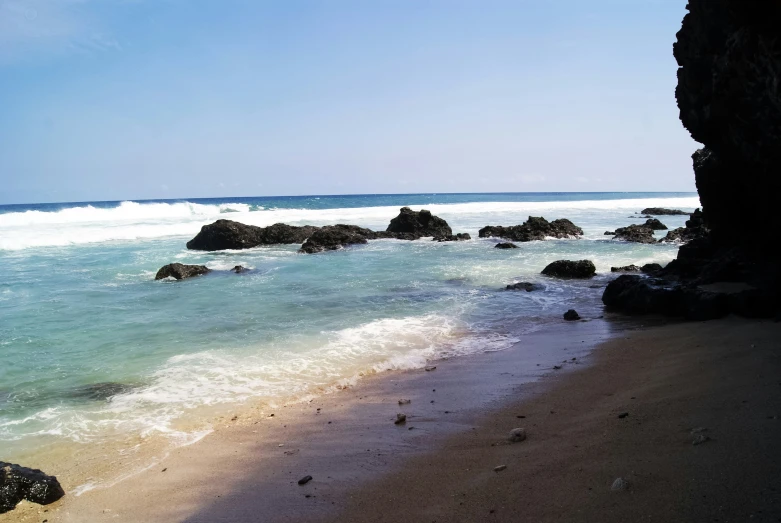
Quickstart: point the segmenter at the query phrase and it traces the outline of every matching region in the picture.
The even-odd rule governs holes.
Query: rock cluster
[[[211,224],[204,225],[199,233],[186,244],[187,248],[193,250],[213,251],[231,249],[244,249],[256,247],[261,245],[302,243],[318,228],[313,226],[304,226],[300,227],[279,223],[266,227],[260,227],[244,224],[230,220],[221,219]]]
[[[686,215],[690,213],[675,209],[659,208],[653,207],[651,208],[645,208],[639,213],[645,215],[657,216],[661,215],[663,216]]]
[[[55,502],[65,495],[65,494],[56,477],[47,475],[40,470],[0,461],[0,514],[13,510],[20,501],[25,500],[42,505],[46,505]]]
[[[479,237],[497,237],[513,241],[524,242],[539,240],[544,240],[548,237],[559,238],[577,238],[583,235],[583,230],[575,225],[569,219],[559,219],[548,222],[544,217],[532,217],[530,216],[527,221],[520,225],[510,226],[486,226],[479,230]]]

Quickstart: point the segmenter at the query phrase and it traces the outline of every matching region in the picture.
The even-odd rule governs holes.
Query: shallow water
[[[676,256],[677,245],[642,245],[611,241],[602,232],[642,220],[629,218],[645,206],[666,206],[692,211],[699,203],[695,194],[571,194],[401,195],[202,200],[191,202],[114,202],[0,207],[0,439],[4,460],[26,457],[63,445],[70,449],[95,443],[134,446],[153,439],[175,445],[190,442],[206,433],[219,412],[248,400],[269,405],[318,394],[353,382],[363,374],[394,369],[419,368],[434,359],[507,348],[525,334],[560,319],[563,312],[574,307],[586,318],[602,314],[599,300],[611,266],[655,262],[664,264]],[[382,230],[402,205],[422,206],[448,221],[455,232],[470,232],[474,241],[448,242],[380,240],[330,253],[300,256],[295,245],[211,253],[188,251],[183,245],[205,224],[223,217],[254,225],[350,223]],[[553,240],[526,243],[513,250],[494,250],[495,239],[477,239],[477,229],[486,225],[511,225],[523,222],[530,215],[570,219],[586,231],[582,240]],[[542,277],[539,270],[555,259],[593,259],[599,274],[589,281],[562,281]],[[172,261],[205,264],[216,272],[186,281],[153,281],[157,268]],[[528,293],[500,290],[514,281],[536,281],[546,286],[544,291]],[[659,217],[670,229],[683,225],[686,217]],[[237,264],[252,270],[238,275],[227,271]]]

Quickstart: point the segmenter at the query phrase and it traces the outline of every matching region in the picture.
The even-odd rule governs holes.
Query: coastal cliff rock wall
[[[674,55],[679,65],[676,94],[681,120],[694,139],[705,146],[693,155],[696,183],[706,221],[711,230],[714,243],[720,246],[742,246],[754,251],[766,251],[773,247],[769,240],[781,229],[781,210],[778,205],[781,191],[781,0],[689,0],[685,16],[674,47]]]

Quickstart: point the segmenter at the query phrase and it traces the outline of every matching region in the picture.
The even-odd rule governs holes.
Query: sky
[[[686,0],[436,0],[211,0],[0,0],[0,203],[317,194],[452,192],[620,191],[694,191],[691,155],[698,147],[680,123],[674,96],[677,68],[671,49],[685,11]]]

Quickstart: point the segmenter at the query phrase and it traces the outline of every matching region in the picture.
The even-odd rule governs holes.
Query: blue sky
[[[674,98],[676,66],[671,47],[685,11],[685,0],[527,0],[438,1],[390,0],[364,1],[0,0],[0,203],[301,194],[433,192],[694,190],[690,155],[697,147],[680,124]]]

